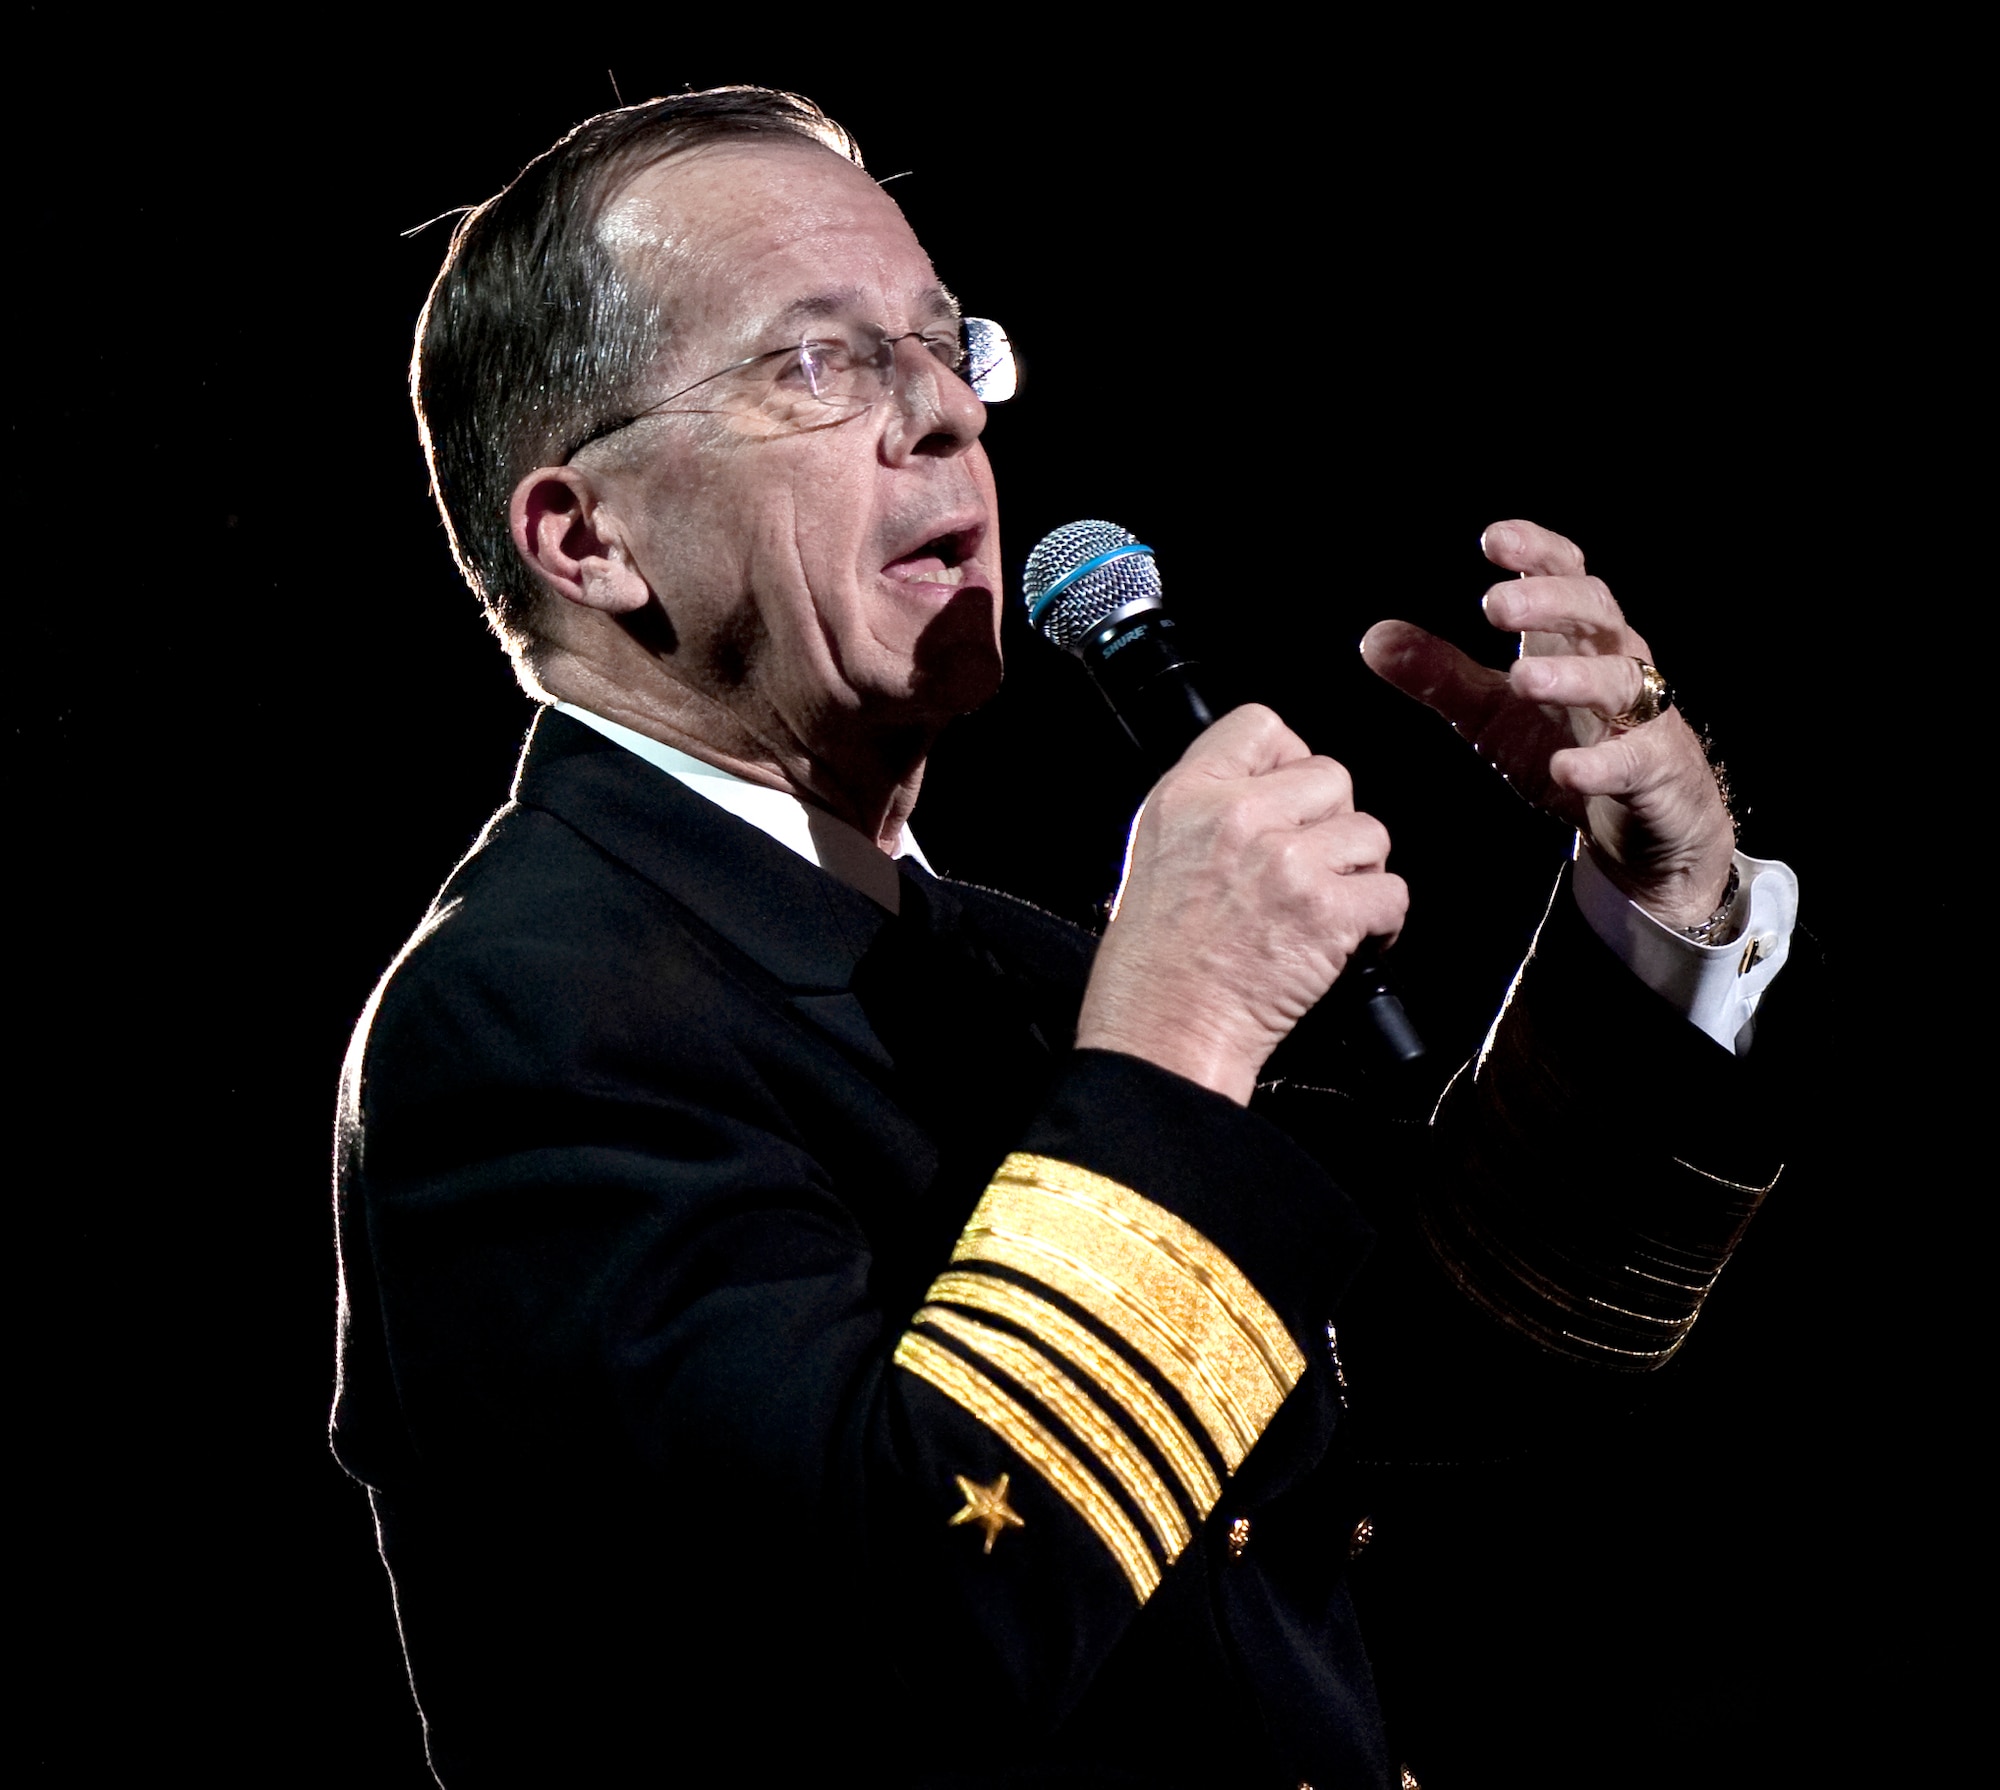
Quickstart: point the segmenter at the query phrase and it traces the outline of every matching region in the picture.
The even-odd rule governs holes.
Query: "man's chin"
[[[997,635],[994,593],[970,587],[943,606],[924,628],[914,647],[908,699],[912,709],[938,725],[981,707],[997,693],[1002,679],[1002,660]]]

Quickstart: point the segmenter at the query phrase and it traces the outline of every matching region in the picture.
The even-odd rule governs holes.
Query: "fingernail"
[[[1554,680],[1553,668],[1533,660],[1516,661],[1514,672],[1515,680],[1526,694],[1538,696],[1549,692]]]
[[[1521,544],[1520,536],[1516,530],[1504,524],[1498,524],[1489,528],[1481,537],[1482,552],[1517,550]]]

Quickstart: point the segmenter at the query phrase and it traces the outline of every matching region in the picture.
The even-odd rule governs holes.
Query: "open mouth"
[[[964,582],[967,570],[965,562],[970,558],[975,544],[973,530],[961,530],[937,536],[908,553],[887,563],[883,569],[886,576],[903,582],[958,586]]]

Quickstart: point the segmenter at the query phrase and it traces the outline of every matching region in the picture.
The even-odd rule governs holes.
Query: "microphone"
[[[1157,773],[1168,769],[1229,704],[1213,706],[1196,681],[1200,664],[1165,606],[1153,550],[1117,524],[1093,520],[1067,524],[1045,537],[1028,556],[1023,593],[1032,626],[1053,644],[1081,658],[1118,719]],[[1425,1051],[1381,962],[1381,941],[1367,937],[1349,958],[1337,985],[1356,996],[1371,1040],[1395,1063],[1414,1063]]]

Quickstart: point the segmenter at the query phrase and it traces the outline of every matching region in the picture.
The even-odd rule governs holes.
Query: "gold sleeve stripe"
[[[1012,1268],[1059,1291],[1124,1340],[1179,1393],[1195,1414],[1231,1473],[1240,1465],[1261,1428],[1236,1393],[1242,1390],[1217,1370],[1225,1364],[1205,1358],[1198,1344],[1148,1301],[1042,1237],[975,1222],[962,1235],[953,1260],[981,1260]],[[975,1219],[992,1216],[983,1204]],[[1252,1404],[1263,1386],[1249,1388]]]
[[[1013,1182],[1071,1202],[1144,1241],[1186,1275],[1202,1284],[1264,1361],[1274,1383],[1287,1393],[1304,1372],[1306,1362],[1280,1319],[1234,1262],[1197,1230],[1171,1212],[1117,1182],[1055,1159],[1016,1151],[1002,1164],[995,1181]]]
[[[1131,1498],[1158,1539],[1165,1561],[1171,1564],[1186,1547],[1192,1535],[1168,1487],[1127,1434],[1082,1388],[1030,1343],[940,1307],[928,1306],[917,1313],[915,1322],[926,1323],[985,1358],[1038,1399],[1081,1439]]]
[[[954,1253],[954,1261],[986,1260],[1006,1265],[1063,1293],[1133,1347],[1185,1398],[1233,1472],[1303,1371],[1305,1362],[1274,1312],[1230,1260],[1184,1221],[1115,1182],[1053,1159],[1016,1153],[1007,1160],[981,1200]]]
[[[926,1297],[1002,1317],[1087,1375],[1173,1468],[1199,1516],[1205,1516],[1220,1498],[1220,1485],[1205,1453],[1167,1401],[1120,1355],[1062,1309],[1011,1282],[984,1273],[951,1271],[936,1279]]]
[[[895,1352],[894,1362],[926,1381],[1002,1439],[1039,1473],[1087,1524],[1121,1567],[1141,1605],[1160,1584],[1161,1573],[1137,1528],[1093,1474],[1035,1417],[970,1364],[928,1337],[912,1330],[904,1333]]]

